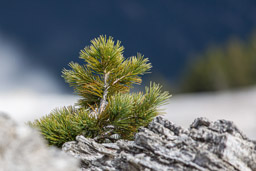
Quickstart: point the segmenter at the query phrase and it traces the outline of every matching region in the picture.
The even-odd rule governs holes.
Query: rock
[[[215,122],[211,122],[204,118],[197,118],[191,125],[189,129],[184,129],[161,117],[157,117],[146,127],[142,127],[135,136],[134,141],[128,141],[120,140],[115,143],[107,144],[98,144],[92,139],[88,139],[82,136],[77,136],[75,141],[65,143],[62,149],[67,153],[81,160],[81,170],[109,170],[113,171],[122,170],[126,171],[149,170],[159,171],[170,170],[180,171],[187,170],[195,171],[196,170],[204,171],[215,170],[226,170],[235,171],[239,170],[246,171],[256,170],[256,143],[242,134],[232,122],[224,120],[219,120]]]
[[[0,171],[74,171],[78,170],[79,161],[69,156],[58,149],[48,147],[37,131],[25,126],[18,125],[6,115],[0,112]]]

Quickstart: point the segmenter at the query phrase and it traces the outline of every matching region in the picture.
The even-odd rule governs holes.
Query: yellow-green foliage
[[[124,139],[132,139],[135,133],[139,127],[147,125],[153,118],[161,113],[161,110],[157,108],[166,103],[170,96],[167,92],[161,92],[161,86],[154,83],[149,86],[145,88],[145,94],[141,93],[143,92],[128,94],[130,93],[121,94],[123,93],[118,93],[110,97],[108,106],[104,112],[99,116],[103,124],[101,125],[113,125],[114,127],[113,133],[120,135]]]
[[[85,136],[89,137],[93,137],[97,134],[95,126],[96,124],[96,118],[89,114],[88,110],[82,109],[75,109],[74,107],[70,106],[69,107],[65,107],[58,109],[53,110],[50,114],[43,117],[33,122],[29,122],[29,125],[35,128],[38,128],[41,133],[46,140],[47,140],[50,145],[54,145],[59,147],[65,142],[74,140],[77,135],[82,133],[86,135]]]
[[[256,84],[256,36],[255,34],[248,42],[244,43],[240,41],[236,40],[230,40],[226,46],[220,47],[211,47],[205,52],[192,61],[188,67],[187,71],[185,72],[185,76],[183,82],[182,91],[192,92],[197,91],[212,91],[247,86],[251,85]]]
[[[59,147],[65,142],[74,140],[77,135],[84,135],[85,137],[92,138],[99,142],[113,142],[120,138],[125,139],[132,139],[135,133],[140,126],[146,126],[153,118],[161,113],[158,107],[166,103],[170,96],[168,92],[162,92],[160,85],[154,83],[145,88],[145,93],[140,92],[130,94],[129,91],[133,84],[139,84],[141,80],[140,76],[150,71],[151,65],[148,60],[139,54],[137,56],[126,59],[123,56],[123,49],[119,41],[115,44],[112,37],[108,38],[101,36],[92,41],[92,45],[81,51],[80,58],[84,59],[87,64],[81,65],[72,62],[69,64],[71,70],[63,69],[63,78],[74,88],[76,93],[83,98],[79,101],[76,107],[66,107],[55,110],[50,114],[35,121],[28,124],[31,126],[39,129],[39,130],[50,145],[54,145]]]
[[[145,58],[140,54],[138,53],[136,58],[135,56],[125,59],[123,55],[124,47],[120,45],[120,40],[115,44],[112,37],[101,36],[91,41],[92,45],[85,48],[80,53],[80,57],[78,57],[82,59],[87,63],[84,65],[80,65],[77,63],[72,62],[68,65],[71,67],[71,70],[64,69],[62,73],[65,80],[70,86],[74,87],[75,92],[83,98],[79,101],[79,105],[86,107],[99,103],[103,95],[104,91],[104,75],[108,74],[107,82],[109,86],[108,91],[108,97],[118,92],[129,92],[129,91],[133,84],[140,84],[142,80],[140,76],[148,72],[152,67],[147,58]]]

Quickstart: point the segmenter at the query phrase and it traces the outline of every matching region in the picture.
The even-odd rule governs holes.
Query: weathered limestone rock
[[[43,140],[36,131],[29,128],[30,127],[22,126],[18,125],[6,115],[0,112],[0,171],[76,171],[78,168],[78,161],[72,157],[68,156],[58,149],[52,148],[47,147]]]
[[[97,144],[94,140],[85,138],[82,136],[77,136],[76,141],[64,143],[62,150],[67,153],[81,160],[81,170],[110,170],[114,171],[121,170],[129,171],[146,170],[153,170],[157,171],[166,170],[193,170],[207,171],[210,170],[238,170],[247,171],[256,170],[256,143],[242,134],[232,122],[223,120],[219,120],[215,122],[211,122],[204,118],[198,118],[193,122],[188,130],[184,129],[161,117],[156,117],[147,127],[141,128],[135,136],[134,141],[128,141],[120,140],[115,143],[109,144]]]

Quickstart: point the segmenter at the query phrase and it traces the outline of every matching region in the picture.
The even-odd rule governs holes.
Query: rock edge
[[[194,171],[225,170],[233,170],[252,171],[256,170],[256,143],[245,136],[232,122],[224,120],[219,120],[215,122],[211,122],[205,118],[196,118],[187,130],[161,117],[156,117],[147,127],[143,127],[136,133],[134,141],[128,141],[120,140],[115,143],[103,144],[96,143],[93,139],[89,139],[82,136],[77,136],[75,141],[64,143],[62,149],[63,151],[81,160],[81,170],[93,170],[97,171],[104,170],[116,171],[120,170],[129,171],[150,170],[154,171],[175,170],[179,171],[188,170]]]

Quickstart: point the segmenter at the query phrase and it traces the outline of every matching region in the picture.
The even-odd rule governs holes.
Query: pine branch
[[[48,142],[50,145],[54,145],[60,148],[62,144],[68,141],[70,141],[74,140],[76,136],[80,134],[84,134],[87,137],[95,137],[100,131],[96,126],[96,118],[91,115],[88,110],[84,109],[75,109],[74,107],[70,106],[69,107],[65,107],[58,109],[53,110],[50,114],[43,117],[38,120],[33,121],[35,122],[29,122],[28,125],[32,126],[30,127],[38,128],[43,136]]]
[[[123,46],[121,46],[119,41],[115,44],[112,37],[107,38],[102,36],[91,41],[92,45],[82,50],[80,54],[80,58],[85,60],[86,64],[82,66],[77,63],[70,62],[71,70],[64,69],[62,73],[65,80],[67,82],[74,88],[77,94],[84,98],[79,101],[79,105],[83,107],[95,106],[99,106],[98,114],[100,114],[104,109],[107,103],[107,98],[116,93],[120,92],[125,93],[129,91],[133,84],[141,84],[141,79],[139,75],[142,75],[148,72],[152,66],[148,61],[148,59],[139,54],[135,57],[133,57],[126,59],[123,56]]]
[[[128,139],[133,138],[134,132],[136,132],[139,127],[147,125],[154,117],[163,113],[158,107],[167,103],[169,98],[171,97],[168,92],[162,92],[160,84],[150,83],[150,86],[145,88],[145,94],[141,93],[143,92],[128,94],[130,93],[121,94],[123,93],[118,93],[110,97],[106,110],[97,118],[102,121],[97,124],[102,125],[102,129],[104,129],[104,125],[112,125],[114,129],[110,133],[107,129],[102,133],[108,132],[108,134],[106,135],[99,135],[98,140],[100,136],[101,137],[106,139],[108,135],[109,137],[114,134],[118,134],[121,138]]]
[[[170,96],[167,92],[162,92],[160,85],[154,83],[145,88],[145,93],[140,92],[130,94],[129,91],[133,84],[141,84],[141,75],[148,73],[152,66],[147,58],[145,58],[139,53],[135,56],[125,59],[123,53],[124,48],[120,45],[120,41],[114,42],[112,37],[101,36],[91,41],[92,44],[80,52],[80,58],[87,62],[83,65],[72,62],[69,65],[71,69],[63,69],[62,75],[67,83],[74,88],[75,93],[82,97],[78,102],[78,108],[71,107],[56,109],[46,116],[29,124],[30,126],[38,128],[49,144],[60,147],[64,142],[74,140],[77,135],[83,135],[86,137],[93,138],[99,142],[114,142],[120,138],[125,139],[132,139],[139,127],[147,125],[153,118],[161,113],[159,107],[167,102]]]

